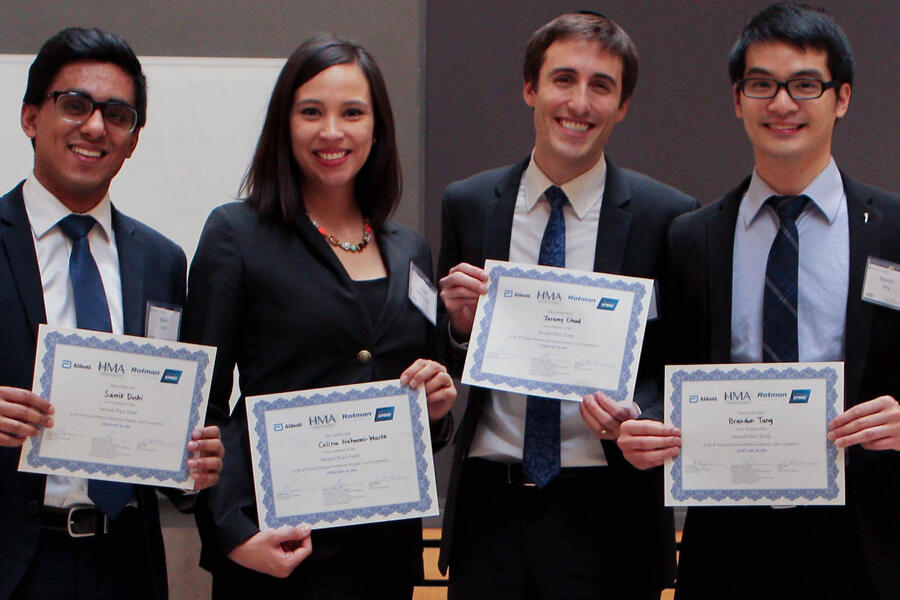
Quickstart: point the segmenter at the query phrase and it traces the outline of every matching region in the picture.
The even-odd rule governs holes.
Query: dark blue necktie
[[[765,202],[778,214],[780,225],[769,252],[766,270],[763,309],[763,362],[795,362],[799,360],[797,307],[798,299],[799,237],[795,221],[810,199],[804,195],[798,196],[772,196]]]
[[[111,321],[105,293],[99,271],[90,250],[87,234],[96,223],[94,218],[87,215],[72,214],[59,221],[58,225],[65,235],[70,238],[73,244],[69,262],[69,272],[72,282],[75,304],[76,326],[81,329],[111,332]],[[115,518],[134,496],[134,485],[88,479],[88,495],[95,505],[111,518]]]
[[[523,451],[523,469],[525,476],[539,487],[547,485],[560,471],[560,400],[532,396],[528,396]],[[542,237],[538,261],[539,265],[565,267],[566,237],[563,209],[568,200],[563,190],[557,186],[551,186],[543,193],[551,207],[551,212]]]

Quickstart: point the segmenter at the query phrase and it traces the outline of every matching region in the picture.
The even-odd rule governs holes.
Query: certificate
[[[479,297],[462,378],[463,383],[495,389],[565,400],[581,401],[584,396],[600,390],[616,402],[631,403],[653,285],[653,280],[489,260],[485,264],[489,279],[487,293]]]
[[[821,362],[817,363],[776,363],[687,366],[667,366],[665,377],[665,421],[681,428],[682,444],[680,455],[664,465],[666,506],[790,505],[844,505],[844,453],[826,438],[828,423],[843,410],[843,362]]]
[[[417,391],[395,380],[245,398],[259,523],[262,530],[304,523],[315,529],[438,515],[439,510],[424,386]]]
[[[190,457],[186,446],[194,430],[203,426],[216,348],[85,330],[56,328],[41,324],[39,330],[32,391],[54,404],[54,426],[27,440],[22,449],[19,465],[21,471],[188,489],[194,488],[187,462]]]

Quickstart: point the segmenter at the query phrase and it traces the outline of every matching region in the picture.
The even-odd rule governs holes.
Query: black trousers
[[[137,508],[126,508],[116,520],[110,523],[109,534],[95,537],[71,538],[66,533],[42,529],[36,552],[28,571],[12,596],[12,600],[94,600],[149,599],[154,597],[151,575],[146,560],[145,542]],[[14,539],[4,543],[15,543]]]
[[[449,600],[564,600],[590,599],[595,600],[658,600],[660,591],[641,579],[625,575],[641,565],[641,557],[621,552],[619,541],[627,532],[629,520],[641,516],[629,514],[629,507],[621,504],[619,490],[611,489],[606,466],[580,470],[577,474],[555,480],[542,489],[510,485],[497,475],[496,465],[479,459],[467,459],[463,469],[450,564]]]

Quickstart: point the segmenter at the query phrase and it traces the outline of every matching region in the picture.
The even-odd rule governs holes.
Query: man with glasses
[[[835,124],[848,113],[853,81],[853,58],[846,35],[827,14],[803,5],[776,4],[758,13],[745,27],[729,59],[736,115],[741,119],[754,152],[755,170],[740,186],[715,203],[672,222],[669,241],[672,270],[670,364],[818,361],[845,361],[845,410],[828,424],[827,440],[847,450],[845,506],[690,508],[686,519],[676,590],[677,599],[819,599],[886,600],[900,598],[900,451],[900,370],[897,365],[900,312],[861,300],[868,257],[900,262],[900,196],[857,183],[839,171],[831,154]],[[618,441],[627,459],[640,468],[656,466],[679,453],[680,431],[655,421],[628,421]]]
[[[178,305],[184,302],[186,261],[182,250],[160,234],[115,210],[107,196],[110,182],[134,150],[146,116],[146,85],[139,61],[122,37],[95,29],[66,28],[44,44],[30,68],[20,122],[34,148],[34,172],[0,200],[0,484],[0,530],[8,539],[0,547],[0,598],[166,598],[167,582],[155,487],[17,472],[20,450],[25,439],[53,425],[53,405],[30,392],[38,324],[87,328],[143,336],[146,304],[149,300]],[[195,433],[187,448],[195,455],[189,461],[197,490],[214,484],[218,478],[223,451],[217,428],[209,427]]]

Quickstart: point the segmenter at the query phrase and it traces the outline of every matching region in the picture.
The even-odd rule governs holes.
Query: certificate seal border
[[[760,379],[824,379],[826,383],[826,422],[830,421],[837,416],[837,373],[833,367],[818,368],[806,367],[801,369],[794,368],[780,369],[715,369],[711,371],[699,369],[695,370],[680,369],[673,372],[670,381],[673,387],[671,398],[672,408],[670,419],[674,426],[680,428],[682,421],[682,384],[686,381],[718,381]],[[770,500],[774,502],[783,499],[797,500],[803,498],[811,501],[819,498],[829,500],[836,498],[840,492],[837,481],[839,468],[837,464],[838,450],[834,444],[829,444],[827,451],[827,486],[823,488],[783,488],[752,490],[684,489],[682,478],[682,458],[680,454],[673,461],[670,473],[673,481],[671,491],[673,498],[679,501],[694,500],[700,501],[709,500],[719,501],[728,500]]]
[[[598,388],[559,383],[545,382],[510,376],[484,371],[483,365],[486,343],[495,308],[500,276],[516,277],[525,279],[556,282],[580,285],[593,288],[632,292],[634,297],[617,389],[600,389],[615,401],[625,401],[629,396],[628,384],[631,378],[631,371],[635,362],[634,349],[638,342],[637,333],[641,326],[640,317],[646,292],[643,284],[639,282],[611,281],[600,275],[575,275],[570,272],[542,271],[497,265],[491,270],[492,278],[486,296],[479,333],[476,339],[477,348],[473,355],[473,365],[470,371],[470,377],[476,381],[525,389],[529,394],[537,392],[554,393],[582,397],[594,393]]]
[[[257,466],[261,474],[260,486],[263,491],[262,503],[266,510],[264,522],[268,528],[276,528],[286,525],[291,526],[305,523],[314,526],[323,523],[330,523],[382,516],[401,515],[413,512],[425,512],[433,506],[428,489],[437,482],[432,482],[428,475],[428,465],[423,456],[427,449],[424,437],[425,429],[422,423],[422,411],[417,400],[420,392],[416,389],[394,384],[389,384],[360,390],[333,391],[328,393],[315,393],[308,395],[280,396],[271,400],[259,400],[252,406],[256,421],[257,451],[260,457]],[[267,411],[300,406],[311,406],[405,395],[409,403],[414,448],[416,456],[416,471],[419,487],[419,497],[417,501],[294,515],[276,516],[270,463],[265,415]]]
[[[189,422],[184,436],[185,443],[178,471],[122,466],[105,463],[66,459],[41,457],[40,452],[44,431],[33,439],[33,445],[28,454],[28,463],[34,466],[73,471],[84,471],[89,474],[100,474],[108,476],[138,477],[144,479],[186,481],[189,477],[187,441],[193,430],[203,423],[205,415],[201,415],[199,409],[203,401],[202,391],[206,383],[206,373],[210,357],[203,351],[191,351],[185,348],[174,349],[166,345],[159,347],[150,343],[133,341],[122,342],[115,339],[102,339],[92,335],[75,333],[65,334],[53,331],[47,334],[44,339],[45,352],[42,363],[43,371],[39,381],[41,397],[49,398],[55,363],[55,353],[58,345],[64,345],[120,352],[142,356],[150,356],[194,362],[197,369],[192,396]]]

